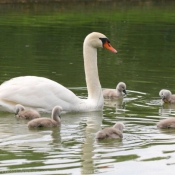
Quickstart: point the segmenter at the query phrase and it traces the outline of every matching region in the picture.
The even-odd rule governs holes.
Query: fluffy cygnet
[[[46,127],[55,127],[60,125],[61,124],[61,120],[60,116],[62,109],[62,107],[60,106],[55,106],[52,111],[52,113],[51,118],[45,118],[41,117],[43,118],[34,119],[29,122],[28,123],[28,127],[31,128]]]
[[[162,99],[163,102],[168,103],[175,103],[175,95],[172,94],[171,91],[170,91],[166,89],[162,89],[159,93],[159,95]]]
[[[175,128],[175,118],[173,117],[169,117],[171,118],[164,119],[157,123],[157,127],[159,128],[163,128],[161,129],[166,128]]]
[[[20,104],[18,104],[15,106],[16,110],[15,108],[15,113],[16,117],[23,119],[28,119],[28,120],[37,118],[41,117],[38,111],[31,109],[27,109],[29,110],[25,109],[25,107]]]
[[[107,89],[103,90],[103,97],[106,98],[123,98],[123,93],[126,94],[126,84],[123,82],[119,82],[117,86],[116,85],[116,89]]]
[[[98,139],[113,138],[117,139],[119,138],[123,138],[123,134],[122,133],[124,128],[124,124],[119,122],[118,122],[112,127],[108,127],[98,132],[96,136],[96,139]]]

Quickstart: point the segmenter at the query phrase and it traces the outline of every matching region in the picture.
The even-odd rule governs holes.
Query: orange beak
[[[105,48],[111,51],[112,52],[117,53],[117,50],[115,49],[106,41],[103,46]]]

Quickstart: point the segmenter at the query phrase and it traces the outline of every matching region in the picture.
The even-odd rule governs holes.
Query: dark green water
[[[143,3],[137,1],[128,3],[116,2],[95,2],[87,3],[81,2],[74,3],[26,4],[6,4],[0,5],[0,79],[1,83],[13,77],[27,75],[43,76],[56,81],[69,88],[79,96],[86,97],[87,95],[82,54],[82,44],[86,35],[93,31],[104,33],[110,39],[111,43],[118,51],[117,56],[105,50],[98,50],[98,65],[100,81],[103,88],[115,88],[118,81],[124,81],[127,86],[128,94],[122,104],[117,101],[105,101],[105,106],[103,112],[68,114],[62,115],[62,125],[60,129],[30,131],[27,127],[27,121],[16,120],[13,114],[5,113],[0,113],[0,172],[8,174],[50,174],[118,174],[126,175],[131,174],[138,175],[143,174],[155,175],[174,174],[175,153],[175,130],[157,130],[156,123],[161,119],[175,115],[175,106],[171,105],[162,106],[158,94],[161,89],[166,88],[174,92],[175,77],[174,70],[175,61],[174,57],[175,53],[175,3],[167,2],[156,3],[151,1]],[[97,142],[94,138],[97,131],[107,126],[112,126],[117,120],[125,123],[124,137],[122,141],[108,140]],[[50,117],[49,113],[43,116]]]

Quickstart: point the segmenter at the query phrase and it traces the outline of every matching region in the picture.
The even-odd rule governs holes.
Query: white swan
[[[28,127],[29,129],[43,127],[56,127],[61,125],[61,119],[60,115],[62,110],[62,107],[60,106],[55,106],[52,111],[52,113],[51,118],[38,118],[34,119],[29,122],[28,123]]]
[[[49,79],[41,77],[31,76],[26,76],[14,78],[10,80],[3,83],[0,87],[0,109],[5,111],[14,112],[15,106],[17,104],[21,104],[26,107],[35,109],[39,111],[50,112],[54,106],[58,105],[62,106],[63,110],[68,112],[72,112],[74,111],[78,112],[97,111],[101,111],[103,108],[103,103],[104,101],[98,74],[97,61],[97,48],[105,48],[117,54],[117,52],[110,44],[109,39],[103,34],[96,32],[88,34],[84,41],[83,48],[84,61],[84,65],[88,95],[88,99],[81,99],[78,97],[71,91],[60,84]]]

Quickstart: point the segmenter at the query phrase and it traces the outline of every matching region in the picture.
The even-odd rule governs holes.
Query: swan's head
[[[16,115],[21,111],[25,110],[24,106],[20,105],[22,104],[17,104],[15,107],[15,115]]]
[[[171,91],[170,91],[166,89],[162,89],[159,93],[159,95],[165,103],[168,103],[170,100],[172,94]]]
[[[126,84],[123,82],[119,82],[116,88],[119,92],[124,92],[122,93],[127,94],[126,89]]]
[[[93,47],[96,48],[104,48],[110,50],[112,52],[117,53],[117,50],[112,47],[109,40],[104,34],[96,32],[93,32],[88,35],[86,37],[84,41],[84,45],[88,45]]]

